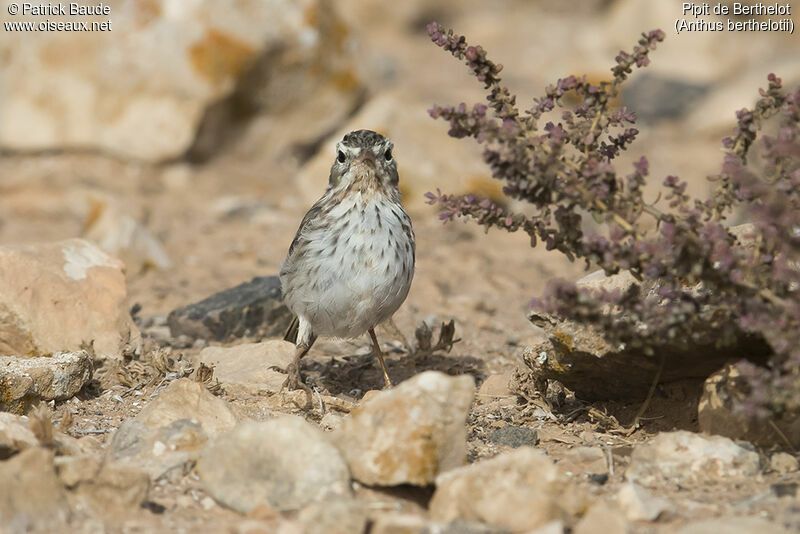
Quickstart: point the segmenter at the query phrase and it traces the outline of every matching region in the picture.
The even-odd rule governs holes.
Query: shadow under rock
[[[383,389],[384,382],[377,359],[370,352],[365,354],[325,357],[312,357],[301,360],[302,372],[308,385],[327,389],[331,395],[344,395],[360,399],[366,391]],[[435,354],[424,357],[414,357],[399,351],[393,351],[384,355],[389,375],[392,381],[396,385],[424,371],[435,370],[450,375],[470,374],[477,378],[485,374],[485,362],[471,356],[448,354]]]

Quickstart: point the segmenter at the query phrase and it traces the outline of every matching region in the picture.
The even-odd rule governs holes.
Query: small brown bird
[[[336,145],[336,155],[325,194],[312,206],[303,219],[280,270],[280,279],[285,302],[296,317],[285,338],[296,343],[294,360],[287,370],[287,386],[292,389],[305,388],[299,370],[299,361],[310,349],[318,335],[353,339],[368,331],[387,387],[392,386],[374,329],[376,325],[389,319],[406,299],[413,278],[415,261],[415,239],[410,219],[402,205],[398,185],[399,179],[391,141],[371,130],[358,130],[348,134]]]

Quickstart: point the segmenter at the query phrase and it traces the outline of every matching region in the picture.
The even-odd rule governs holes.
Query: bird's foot
[[[290,391],[297,390],[302,390],[311,396],[312,390],[304,383],[300,373],[299,367],[295,364],[290,364],[284,372],[288,375],[281,388],[282,391],[286,390]]]
[[[383,372],[383,374],[385,382],[384,390],[385,389],[390,389],[394,386],[386,371],[384,367]]]

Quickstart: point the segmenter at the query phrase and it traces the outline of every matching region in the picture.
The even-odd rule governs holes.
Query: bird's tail
[[[284,340],[292,343],[296,343],[298,334],[299,326],[299,320],[297,316],[295,316],[289,326],[284,336]]]

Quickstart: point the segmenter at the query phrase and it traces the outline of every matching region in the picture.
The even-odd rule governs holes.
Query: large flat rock
[[[0,247],[0,355],[43,356],[64,351],[76,351],[91,343],[98,358],[119,358],[124,343],[140,343],[140,335],[130,316],[124,269],[124,264],[83,239],[70,239],[60,242]]]

